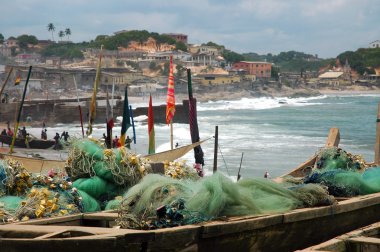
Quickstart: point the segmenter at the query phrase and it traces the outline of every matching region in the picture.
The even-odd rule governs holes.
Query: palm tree
[[[59,31],[58,35],[61,39],[61,43],[62,42],[62,38],[66,35],[65,34],[63,31]]]
[[[55,31],[55,27],[53,23],[49,23],[47,27],[48,31],[52,33],[52,40],[54,43],[54,39],[53,32]]]
[[[66,36],[68,36],[68,41],[69,39],[70,34],[71,36],[71,32],[70,28],[66,28],[65,31]]]

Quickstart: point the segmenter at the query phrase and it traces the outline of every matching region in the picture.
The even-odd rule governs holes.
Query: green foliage
[[[131,66],[135,69],[140,69],[140,67],[138,63],[133,61],[126,61],[127,65]]]
[[[361,48],[354,52],[352,51],[347,51],[340,54],[337,57],[342,65],[344,65],[347,58],[349,64],[352,69],[356,70],[359,74],[363,74],[366,72],[369,74],[374,73],[374,72],[373,68],[378,67],[380,66],[380,48]]]
[[[96,37],[95,41],[90,44],[90,48],[91,47],[99,48],[103,43],[105,49],[112,50],[117,50],[118,47],[127,47],[131,41],[138,41],[141,45],[149,39],[150,37],[156,40],[157,48],[159,50],[162,44],[166,43],[171,45],[175,45],[176,41],[172,38],[166,35],[162,35],[153,32],[151,33],[145,30],[140,31],[136,30],[131,30],[133,31],[128,31],[111,36],[107,36],[101,35]]]
[[[36,45],[38,43],[38,39],[33,35],[29,35],[23,34],[25,35],[18,36],[17,38],[20,48],[25,49],[27,49],[28,45],[29,44]]]
[[[4,37],[2,33],[0,33],[0,43],[1,45],[4,41]]]
[[[237,62],[242,61],[244,60],[244,56],[241,56],[243,55],[237,53],[230,50],[224,50],[222,53],[222,55],[227,62],[233,63]]]
[[[69,59],[75,58],[82,59],[84,58],[83,54],[81,50],[85,48],[86,44],[87,43],[84,43],[80,44],[53,44],[49,46],[42,51],[42,55],[46,57],[53,56],[58,56],[62,58]]]
[[[156,62],[155,61],[151,61],[149,65],[149,69],[152,70],[156,70],[157,66]]]
[[[280,54],[276,55],[269,53],[265,55],[260,55],[256,53],[251,53],[243,54],[245,60],[254,61],[265,61],[273,63],[283,71],[288,72],[300,72],[302,68],[304,72],[305,71],[317,71],[321,68],[329,64],[331,60],[329,59],[325,60],[319,59],[315,56],[310,54],[306,54],[302,52],[292,51],[282,52]]]
[[[216,43],[209,41],[208,43],[204,44],[201,45],[211,46],[216,48],[222,51],[226,48],[222,45],[220,45]]]
[[[278,80],[278,75],[280,71],[279,67],[272,65],[271,68],[271,77],[277,80]]]
[[[164,67],[161,72],[162,75],[167,76],[168,76],[169,72],[170,64],[169,62],[165,62]]]
[[[176,42],[176,45],[175,50],[180,50],[185,52],[189,51],[187,49],[187,47],[184,43],[179,41],[180,42]]]

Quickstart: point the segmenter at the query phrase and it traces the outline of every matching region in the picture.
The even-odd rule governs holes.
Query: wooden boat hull
[[[47,174],[47,172],[51,169],[59,169],[64,172],[65,162],[66,161],[57,160],[41,159],[26,157],[24,157],[13,155],[2,153],[0,153],[0,159],[4,159],[4,158],[8,157],[14,160],[21,162],[28,172],[33,173],[38,173]]]
[[[380,193],[357,197],[340,202],[336,205],[314,208],[296,210],[286,213],[256,217],[248,216],[179,227],[147,231],[111,228],[115,225],[116,213],[104,212],[46,219],[28,221],[0,226],[0,248],[7,248],[11,251],[16,251],[28,248],[28,251],[43,251],[50,249],[57,251],[81,251],[85,249],[89,251],[203,251],[292,251],[323,242],[334,237],[375,222],[380,221]]]
[[[29,148],[34,149],[46,149],[52,147],[55,143],[54,141],[50,140],[31,139],[29,142]],[[25,139],[16,138],[15,141],[14,145],[15,147],[24,148],[28,148],[26,144]],[[11,145],[12,141],[12,137],[7,136],[3,135],[0,135],[0,142],[4,144]]]

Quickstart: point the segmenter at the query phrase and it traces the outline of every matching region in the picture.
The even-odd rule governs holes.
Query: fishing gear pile
[[[367,164],[362,156],[351,154],[337,147],[322,148],[317,155],[317,160],[315,166],[311,173],[304,180],[305,183],[317,183],[326,186],[331,195],[342,197],[349,197],[368,194],[378,192],[380,192],[380,167],[371,167]]]
[[[116,195],[121,195],[129,188],[136,184],[147,174],[152,172],[151,166],[148,160],[140,157],[123,147],[115,149],[105,149],[102,144],[96,140],[92,139],[74,139],[71,143],[71,147],[65,167],[68,174],[73,180],[73,186],[78,189],[83,201],[83,212],[91,212],[98,211],[107,207],[108,202],[114,199]]]
[[[185,159],[181,161],[170,162],[166,161],[164,162],[165,176],[167,176],[176,179],[192,179],[196,180],[200,178],[196,170],[187,165]]]
[[[227,216],[257,215],[286,212],[292,209],[310,206],[333,204],[334,200],[323,187],[317,185],[305,186],[301,189],[289,189],[267,179],[243,179],[236,183],[218,172],[210,176],[197,181],[191,180],[178,180],[154,174],[147,175],[140,183],[130,189],[124,196],[118,211],[119,215],[117,222],[122,228],[145,229],[151,229],[192,224]],[[313,200],[308,200],[307,195],[314,195]]]

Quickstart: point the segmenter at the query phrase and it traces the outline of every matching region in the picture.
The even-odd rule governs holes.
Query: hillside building
[[[174,39],[178,42],[183,42],[185,44],[189,43],[188,42],[188,35],[177,33],[165,33],[162,35],[166,35]]]
[[[271,76],[271,71],[272,63],[264,62],[263,62],[242,61],[233,64],[233,69],[239,70],[240,69],[246,70],[249,75],[254,75],[259,79],[269,79]]]
[[[369,48],[380,48],[380,40],[376,40],[374,41],[369,44]]]

